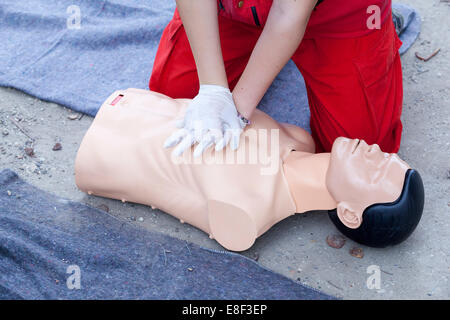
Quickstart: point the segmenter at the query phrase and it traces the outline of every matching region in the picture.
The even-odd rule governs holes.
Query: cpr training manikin
[[[75,175],[77,187],[89,194],[152,206],[202,230],[228,250],[242,251],[251,247],[257,238],[278,222],[294,214],[315,210],[327,210],[331,220],[344,235],[362,244],[375,247],[384,247],[402,242],[414,231],[422,215],[424,199],[423,183],[419,174],[395,154],[383,153],[377,145],[368,145],[361,139],[336,138],[330,153],[314,154],[314,142],[306,131],[294,125],[279,123],[263,112],[256,110],[251,122],[242,134],[238,149],[233,151],[228,147],[219,151],[209,148],[200,158],[193,157],[191,148],[181,156],[172,155],[171,149],[163,148],[164,141],[174,130],[176,121],[182,117],[190,99],[173,99],[159,93],[138,89],[115,91],[102,105],[81,143],[75,162]]]

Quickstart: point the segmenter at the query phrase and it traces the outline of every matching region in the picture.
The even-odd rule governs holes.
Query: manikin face
[[[362,222],[362,215],[365,209],[371,205],[376,204],[393,202],[400,196],[403,186],[406,172],[410,167],[395,154],[384,153],[380,150],[379,146],[375,144],[369,146],[365,141],[357,139],[350,139],[341,137],[335,140],[332,149],[329,168],[328,168],[326,181],[328,190],[337,203],[337,213],[339,218],[343,224],[350,228],[358,228]]]

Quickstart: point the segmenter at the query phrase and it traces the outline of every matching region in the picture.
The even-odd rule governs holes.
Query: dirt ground
[[[340,249],[331,248],[326,242],[326,236],[338,233],[324,212],[317,212],[293,216],[278,224],[256,241],[255,245],[243,254],[255,259],[262,265],[295,280],[345,299],[450,299],[450,293],[450,139],[450,6],[447,1],[433,0],[403,0],[402,2],[414,6],[422,16],[423,22],[421,35],[411,49],[402,57],[404,77],[404,103],[403,116],[404,130],[400,156],[421,173],[425,185],[426,199],[422,221],[412,236],[402,244],[384,249],[376,249],[360,246],[350,240]],[[160,232],[210,248],[223,249],[216,242],[194,227],[184,224],[164,213],[144,206],[86,195],[77,189],[74,182],[74,159],[82,137],[92,121],[90,117],[77,115],[64,107],[51,103],[41,101],[11,88],[0,88],[0,169],[10,168],[30,183],[60,196],[96,207],[109,207],[109,213],[131,223],[140,225],[151,231]],[[379,266],[381,271],[381,288],[369,289],[366,284],[369,274],[366,269],[372,265]],[[421,61],[415,57],[415,51],[426,57],[440,47],[440,52],[428,62]],[[365,255],[361,258],[353,257],[349,252],[352,247],[361,247]],[[32,145],[35,157],[28,156],[24,150]],[[63,148],[57,151],[52,150],[57,141]]]

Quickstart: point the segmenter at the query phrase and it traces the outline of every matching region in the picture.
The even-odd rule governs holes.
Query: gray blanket
[[[0,174],[0,299],[334,299],[329,296],[261,267],[258,263],[239,254],[209,250],[187,242],[164,235],[149,232],[117,219],[103,211],[57,197],[42,191],[26,183],[10,170],[2,170]]]
[[[140,88],[147,88],[158,43],[164,28],[172,16],[175,4],[174,0],[70,0],[0,0],[0,37],[2,41],[0,48],[0,86],[14,87],[39,98],[64,105],[74,110],[94,116],[102,102],[114,91],[131,87]],[[261,103],[260,108],[279,121],[295,124],[309,130],[309,111],[303,79],[293,63],[289,62],[274,82]],[[406,23],[401,38],[404,42],[401,52],[405,51],[414,41],[420,29],[420,20],[414,10],[404,5],[394,5],[404,14]],[[74,3],[78,6],[81,19],[77,19],[77,7],[71,7]]]

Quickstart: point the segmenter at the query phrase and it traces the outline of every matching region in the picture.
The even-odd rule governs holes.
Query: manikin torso
[[[309,134],[296,126],[280,124],[264,113],[256,110],[250,126],[246,128],[238,150],[232,153],[228,148],[217,153],[211,149],[200,158],[192,158],[192,152],[187,152],[181,157],[173,157],[170,149],[163,148],[164,140],[173,132],[175,120],[181,118],[190,100],[175,100],[160,94],[137,88],[114,92],[101,107],[91,127],[86,134],[78,152],[75,165],[76,181],[79,188],[87,193],[127,201],[145,204],[159,209],[206,232],[227,249],[237,251],[248,249],[258,237],[278,222],[295,213],[316,209],[336,209],[336,202],[326,188],[326,176],[331,154],[314,154],[314,144]],[[394,190],[391,201],[400,195],[401,185],[398,191]]]

